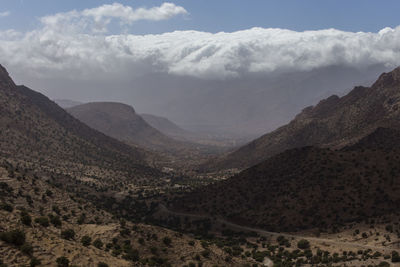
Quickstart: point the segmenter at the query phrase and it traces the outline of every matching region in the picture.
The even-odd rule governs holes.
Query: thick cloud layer
[[[250,73],[266,73],[293,70],[307,70],[334,65],[342,65],[354,67],[364,67],[376,64],[384,64],[394,66],[400,64],[400,26],[394,29],[386,28],[377,33],[347,32],[332,29],[316,31],[297,32],[288,30],[255,28],[231,33],[212,33],[193,31],[179,31],[155,35],[132,35],[128,34],[112,35],[79,32],[77,27],[65,28],[61,31],[55,26],[61,20],[45,18],[43,28],[25,33],[19,33],[12,30],[0,32],[0,57],[4,64],[21,69],[35,75],[65,76],[70,75],[84,79],[88,79],[99,73],[111,75],[106,78],[137,75],[163,72],[171,74],[193,76],[208,79],[218,79],[243,75]],[[111,14],[96,10],[95,18]],[[53,25],[49,20],[58,21]],[[122,17],[131,17],[128,13]]]
[[[167,3],[157,7],[146,9],[136,9],[118,4],[100,6],[96,8],[57,14],[41,18],[41,27],[35,30],[23,33],[11,29],[0,33],[0,64],[4,64],[18,83],[25,83],[55,98],[68,98],[85,101],[102,100],[122,101],[133,105],[142,112],[161,114],[184,124],[200,125],[203,130],[205,124],[223,126],[229,130],[234,128],[257,134],[286,122],[305,106],[333,93],[342,93],[361,83],[373,81],[379,73],[400,64],[400,27],[384,29],[377,33],[346,32],[333,29],[299,32],[289,30],[256,28],[229,33],[213,33],[194,31],[178,31],[155,35],[109,34],[108,28],[119,26],[124,33],[124,28],[139,20],[161,20],[189,13],[184,8]]]

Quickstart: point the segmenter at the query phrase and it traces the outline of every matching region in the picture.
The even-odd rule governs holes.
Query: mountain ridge
[[[278,153],[288,149],[310,145],[335,147],[339,148],[355,142],[374,131],[377,127],[400,127],[400,121],[400,73],[400,67],[388,73],[382,73],[371,87],[357,86],[344,97],[333,96],[320,101],[317,105],[304,108],[291,122],[271,132],[266,134],[233,152],[204,165],[204,169],[228,168],[237,168],[242,169],[256,164]]]

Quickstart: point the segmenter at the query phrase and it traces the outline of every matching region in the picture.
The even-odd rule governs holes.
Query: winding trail
[[[240,225],[233,223],[221,218],[217,218],[215,219],[209,216],[205,215],[194,214],[172,211],[168,209],[165,205],[159,204],[160,211],[172,215],[180,217],[186,217],[202,219],[208,219],[213,220],[219,223],[224,224],[232,228],[242,231],[254,232],[260,235],[265,236],[269,236],[274,237],[283,236],[287,238],[302,239],[306,239],[326,246],[327,244],[334,245],[338,247],[352,247],[356,249],[370,249],[375,251],[388,252],[390,253],[394,250],[400,252],[400,249],[393,248],[389,248],[378,246],[367,245],[351,242],[347,242],[330,239],[324,238],[312,237],[292,234],[284,233],[272,232],[256,228]]]

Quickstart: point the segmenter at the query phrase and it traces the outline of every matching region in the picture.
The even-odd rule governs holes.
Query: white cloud
[[[128,34],[108,35],[104,34],[109,19],[117,18],[126,24],[141,19],[166,19],[176,14],[183,14],[187,12],[181,7],[166,3],[158,7],[147,9],[134,9],[119,4],[107,5],[82,11],[72,11],[42,18],[42,28],[26,33],[18,33],[14,31],[0,32],[0,63],[23,71],[28,74],[52,77],[73,75],[74,79],[90,79],[98,76],[110,79],[162,72],[177,75],[186,75],[209,79],[222,79],[256,73],[267,73],[294,70],[307,70],[334,65],[341,65],[361,68],[377,64],[392,66],[400,65],[400,28],[386,28],[377,33],[347,32],[333,29],[299,32],[289,30],[256,28],[229,33],[212,33],[193,31],[178,31],[155,35],[136,35]],[[93,30],[87,32],[88,27]]]
[[[152,20],[157,21],[169,19],[177,15],[189,13],[182,7],[176,5],[172,3],[163,3],[161,6],[148,9],[144,8],[139,8],[135,10],[128,6],[123,5],[118,3],[115,3],[111,5],[105,5],[95,8],[87,9],[82,12],[82,15],[88,17],[93,17],[96,21],[100,21],[105,18],[117,18],[121,20],[126,23],[131,23],[135,21],[142,20]]]
[[[78,11],[74,10],[69,12],[59,13],[41,18],[41,22],[47,27],[58,28],[67,28],[71,29],[71,26],[77,27],[81,30],[88,30],[96,32],[107,32],[107,25],[114,19],[118,20],[121,24],[125,24],[129,25],[136,21],[143,20],[157,21],[166,20],[178,15],[189,14],[183,7],[170,3],[164,3],[158,7],[153,7],[148,9],[144,8],[133,9],[132,7],[123,5],[119,3],[115,3],[111,4],[107,4],[94,8]]]
[[[9,16],[10,14],[10,12],[8,11],[3,11],[5,12],[0,12],[0,18]]]

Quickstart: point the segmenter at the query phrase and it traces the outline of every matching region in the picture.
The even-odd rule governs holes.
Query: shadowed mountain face
[[[400,123],[400,67],[391,72],[382,74],[376,82],[370,87],[355,87],[350,93],[343,97],[333,96],[321,101],[318,105],[306,108],[288,124],[251,142],[232,153],[207,166],[213,168],[245,168],[256,164],[274,155],[287,149],[311,145],[321,146],[340,147],[353,143],[369,134],[379,127],[398,127]]]
[[[0,66],[0,123],[1,127],[0,136],[0,155],[6,158],[28,161],[43,166],[53,167],[57,166],[64,169],[74,170],[79,169],[78,165],[93,166],[118,171],[126,171],[132,174],[145,177],[153,175],[157,176],[158,172],[146,166],[143,151],[131,147],[90,128],[73,117],[56,104],[43,95],[23,86],[16,86],[4,68]]]
[[[288,150],[256,165],[227,180],[197,190],[174,201],[174,208],[193,213],[207,213],[213,216],[221,216],[231,221],[246,225],[256,226],[271,231],[294,231],[318,227],[323,230],[333,229],[346,223],[365,220],[376,217],[398,213],[398,208],[400,204],[400,183],[399,174],[400,154],[400,131],[392,129],[379,128],[374,132],[353,145],[340,150],[332,150],[327,148],[305,147]]]
[[[73,107],[79,105],[83,104],[82,102],[66,99],[55,99],[54,102],[56,102],[60,107],[64,108],[64,109]]]
[[[194,135],[194,134],[183,129],[168,119],[163,117],[153,115],[149,114],[141,114],[140,116],[150,125],[161,132],[169,136],[179,139],[184,139],[189,136],[189,137]]]
[[[67,109],[69,113],[84,123],[95,129],[115,138],[130,144],[142,146],[150,149],[167,150],[175,149],[183,144],[163,134],[151,126],[140,116],[139,116],[131,106],[125,104],[112,102],[94,102],[80,105]]]

